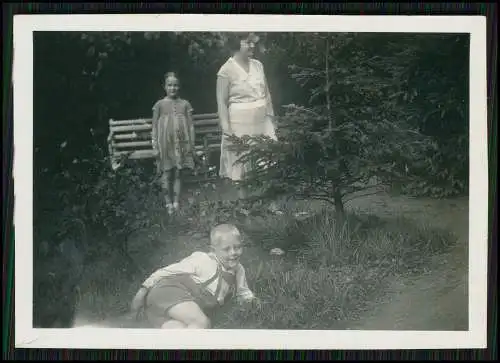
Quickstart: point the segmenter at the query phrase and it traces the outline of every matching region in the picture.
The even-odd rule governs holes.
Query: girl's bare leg
[[[161,329],[184,329],[188,327],[183,323],[179,321],[171,319],[172,320],[167,320],[161,327]]]
[[[167,208],[172,204],[171,195],[171,178],[172,170],[168,170],[170,171],[164,171],[161,176],[161,184],[164,198]]]
[[[178,209],[179,205],[179,202],[181,190],[181,170],[176,168],[173,172],[174,183],[173,184],[173,198],[174,208]]]
[[[238,195],[238,199],[245,199],[247,196],[247,191],[238,181],[236,184],[236,187]]]
[[[238,199],[244,199],[246,198],[246,194],[245,190],[241,187],[238,187]]]

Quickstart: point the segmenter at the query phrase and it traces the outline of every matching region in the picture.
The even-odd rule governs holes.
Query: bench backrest
[[[110,119],[109,124],[108,149],[113,163],[125,156],[129,159],[144,159],[155,158],[155,154],[153,150],[151,141],[152,135],[152,120],[149,118],[141,119],[119,120]],[[220,148],[221,137],[222,133],[219,124],[219,118],[215,112],[210,114],[201,114],[193,115],[193,120],[195,131],[195,145],[196,149],[207,153],[212,150]]]

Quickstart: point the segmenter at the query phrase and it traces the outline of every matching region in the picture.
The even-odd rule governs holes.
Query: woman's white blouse
[[[217,75],[220,77],[226,78],[229,82],[229,104],[236,103],[248,103],[267,99],[267,90],[266,79],[263,66],[261,62],[255,59],[250,59],[249,66],[249,70],[247,73],[231,56],[220,69]]]

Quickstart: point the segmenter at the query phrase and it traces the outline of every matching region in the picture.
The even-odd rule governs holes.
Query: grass
[[[266,231],[287,250],[287,246],[296,252],[285,258],[275,258],[258,256],[251,250],[246,260],[250,283],[258,296],[264,301],[258,309],[243,309],[234,305],[216,316],[216,328],[306,329],[342,329],[362,311],[368,301],[375,298],[385,285],[389,278],[394,276],[421,273],[430,257],[445,251],[454,243],[454,236],[443,230],[438,230],[423,226],[415,226],[411,221],[401,218],[386,220],[373,217],[365,218],[350,214],[344,223],[340,224],[331,212],[324,211],[306,220],[280,223],[266,221]]]
[[[446,231],[415,224],[411,220],[403,218],[382,218],[369,215],[349,214],[342,224],[330,210],[309,211],[309,215],[297,217],[295,209],[284,207],[284,216],[267,213],[262,205],[242,214],[234,203],[206,201],[194,203],[185,211],[183,228],[168,228],[175,220],[161,227],[140,231],[128,243],[128,250],[142,269],[129,276],[116,269],[110,272],[110,266],[118,266],[120,261],[103,261],[87,272],[81,309],[94,312],[94,316],[104,317],[123,313],[140,282],[155,269],[184,257],[196,250],[207,248],[210,225],[230,220],[239,226],[244,236],[246,248],[242,261],[247,271],[249,284],[263,304],[256,307],[242,307],[231,303],[220,310],[213,318],[214,328],[281,329],[343,329],[362,312],[368,302],[377,298],[391,277],[422,273],[430,258],[446,251],[455,241],[454,236]],[[270,256],[269,249],[279,247],[287,252],[282,256]]]

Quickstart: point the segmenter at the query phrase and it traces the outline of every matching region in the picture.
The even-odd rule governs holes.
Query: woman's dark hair
[[[227,47],[228,51],[232,54],[240,50],[241,48],[241,41],[243,40],[247,40],[249,37],[251,33],[249,32],[232,32],[227,34]]]

